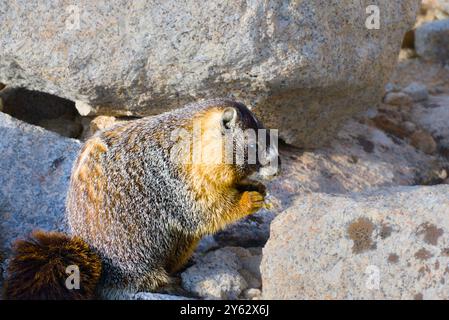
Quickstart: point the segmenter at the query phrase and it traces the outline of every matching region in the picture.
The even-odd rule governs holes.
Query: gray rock
[[[401,90],[400,86],[399,86],[396,84],[389,82],[385,85],[384,90],[386,93],[395,92],[399,92]]]
[[[400,92],[390,92],[385,96],[384,101],[387,104],[399,106],[407,106],[412,104],[413,100],[408,94]]]
[[[449,0],[423,0],[421,7],[421,14],[424,13],[425,15],[423,18],[426,20],[432,20],[439,19],[437,20],[445,19],[449,18]]]
[[[200,259],[196,264],[189,268],[181,274],[182,280],[182,285],[184,289],[204,298],[213,299],[237,299],[240,295],[248,286],[246,281],[239,271],[242,267],[238,255],[228,248],[223,248],[218,250],[210,252]]]
[[[80,147],[79,141],[63,137],[39,127],[33,126],[0,112],[0,152],[1,156],[0,167],[0,230],[0,252],[10,252],[11,243],[17,238],[25,236],[32,230],[38,228],[57,231],[65,229],[64,217],[66,192],[68,185],[72,164]]]
[[[441,168],[437,158],[418,151],[406,141],[398,138],[362,121],[349,120],[342,128],[328,147],[312,151],[301,151],[294,148],[281,148],[282,166],[282,175],[271,182],[268,186],[273,198],[273,208],[270,214],[274,215],[281,212],[290,206],[297,194],[315,192],[344,194],[350,192],[360,192],[390,186],[419,184],[421,180],[426,180],[433,175],[433,170]],[[440,123],[442,130],[445,117],[441,117]],[[238,233],[234,232],[234,239],[238,239]]]
[[[445,63],[449,61],[449,18],[444,20],[434,21],[426,23],[416,29],[415,34],[415,46],[417,54],[426,60]]]
[[[202,238],[198,244],[197,248],[196,249],[196,253],[206,253],[211,250],[219,248],[218,247],[218,243],[217,243],[212,235],[207,235]]]
[[[447,299],[449,286],[449,254],[447,246],[449,239],[449,220],[447,216],[449,211],[448,184],[431,187],[403,187],[384,189],[370,193],[335,196],[322,194],[311,194],[297,197],[291,207],[272,222],[270,239],[263,250],[263,257],[261,267],[263,290],[263,298],[270,299],[412,299],[416,298],[433,299]]]
[[[233,96],[249,104],[269,127],[279,128],[281,136],[286,142],[300,146],[315,147],[324,144],[336,131],[343,119],[380,101],[385,83],[395,63],[404,33],[412,27],[420,1],[377,1],[381,15],[380,30],[368,29],[365,25],[370,16],[365,10],[373,1],[364,0],[360,2],[314,1],[285,2],[281,0],[259,1],[202,1],[139,1],[130,6],[128,2],[121,0],[110,1],[106,4],[94,1],[85,1],[75,6],[47,0],[31,5],[28,1],[20,0],[14,5],[4,2],[0,3],[0,19],[2,26],[0,41],[0,81],[8,85],[20,86],[55,94],[77,102],[77,107],[83,114],[146,115],[158,113],[198,99],[220,96]]]
[[[403,89],[403,92],[410,96],[415,102],[424,101],[428,99],[429,97],[429,93],[427,88],[425,85],[415,82],[413,82]]]

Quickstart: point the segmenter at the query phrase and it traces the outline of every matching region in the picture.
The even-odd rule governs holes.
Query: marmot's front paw
[[[254,213],[260,209],[264,206],[264,196],[260,193],[256,191],[247,191],[243,193],[241,200],[242,204],[246,207],[246,211],[249,215],[250,214]]]

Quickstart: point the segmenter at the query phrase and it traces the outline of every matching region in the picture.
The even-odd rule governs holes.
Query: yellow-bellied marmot
[[[114,296],[115,290],[131,292],[154,290],[168,282],[170,273],[179,270],[191,255],[202,236],[216,232],[228,224],[255,212],[263,206],[264,186],[247,178],[263,167],[258,156],[254,162],[249,161],[250,150],[264,155],[264,164],[277,168],[278,155],[275,141],[268,141],[263,145],[245,136],[244,131],[263,129],[262,125],[243,104],[228,99],[216,99],[188,105],[178,110],[117,125],[95,135],[84,144],[73,167],[67,199],[67,218],[73,238],[54,233],[35,233],[30,239],[16,242],[15,255],[11,260],[5,293],[9,299],[46,298],[93,298],[95,284],[99,281],[102,296]],[[81,278],[81,291],[65,289],[62,270],[72,264],[79,266]],[[233,161],[225,161],[226,137],[232,140],[231,154]],[[243,161],[235,161],[237,150],[244,150]],[[194,138],[187,144],[182,138],[186,135]],[[200,156],[193,155],[199,144]],[[103,267],[100,274],[100,260]]]

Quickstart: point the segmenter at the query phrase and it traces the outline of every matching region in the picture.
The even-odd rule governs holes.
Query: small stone
[[[422,130],[418,131],[417,131],[410,136],[410,141],[413,146],[417,149],[427,154],[431,154],[435,153],[437,149],[437,145],[434,139],[428,132]]]
[[[415,102],[424,101],[428,99],[429,97],[428,89],[425,85],[415,82],[413,82],[403,89],[403,92],[410,96]]]
[[[241,295],[242,291],[248,287],[246,280],[239,272],[242,267],[241,263],[237,255],[228,248],[223,248],[208,253],[199,259],[196,264],[189,268],[181,274],[182,282],[182,287],[186,290],[204,298],[215,299],[236,299]]]
[[[389,92],[385,97],[384,102],[391,105],[400,106],[406,105],[407,106],[412,104],[413,103],[413,99],[408,95],[404,93],[400,92]]]
[[[253,288],[249,288],[251,289],[246,289],[243,294],[243,296],[247,299],[251,300],[262,297],[261,296],[261,290],[259,289]]]

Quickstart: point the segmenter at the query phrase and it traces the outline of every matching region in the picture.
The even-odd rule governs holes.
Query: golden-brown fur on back
[[[85,242],[78,237],[70,238],[62,233],[52,232],[34,231],[28,239],[16,241],[13,249],[15,253],[8,266],[8,275],[5,285],[5,295],[7,299],[18,300],[68,300],[72,299],[81,300],[94,298],[96,286],[99,281],[101,270],[101,261],[89,248]],[[80,289],[66,289],[65,280],[70,275],[66,273],[66,268],[71,265],[79,266],[80,273]]]

